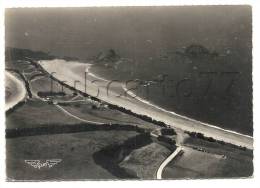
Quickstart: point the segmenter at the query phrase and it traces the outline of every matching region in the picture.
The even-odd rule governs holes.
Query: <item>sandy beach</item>
[[[67,85],[74,86],[74,81],[78,81],[75,88],[84,92],[85,90],[85,72],[87,72],[86,91],[89,95],[94,96],[108,103],[122,107],[132,111],[132,112],[150,117],[158,121],[161,121],[168,125],[172,126],[174,128],[181,129],[185,131],[198,132],[203,134],[208,137],[212,137],[218,140],[233,144],[238,146],[242,146],[253,150],[253,137],[228,130],[227,130],[205,123],[165,110],[142,99],[138,97],[133,98],[133,93],[129,92],[128,91],[126,96],[126,88],[123,87],[123,84],[117,81],[109,81],[99,77],[93,74],[88,71],[90,64],[81,63],[77,62],[67,62],[64,60],[57,60],[45,61],[41,61],[37,62],[49,73],[56,72],[53,76],[57,79],[61,81],[66,81]]]
[[[6,71],[5,74],[5,78],[6,96],[6,100],[5,109],[6,111],[12,108],[19,102],[25,98],[26,94],[26,89],[24,83],[9,72]]]

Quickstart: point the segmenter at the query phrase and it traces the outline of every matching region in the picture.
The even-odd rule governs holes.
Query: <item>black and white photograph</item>
[[[111,7],[26,7],[6,8],[4,14],[5,47],[4,51],[5,105],[5,147],[6,181],[68,181],[109,180],[158,180],[203,179],[251,179],[254,175],[254,146],[252,70],[252,6],[246,5],[125,6]]]

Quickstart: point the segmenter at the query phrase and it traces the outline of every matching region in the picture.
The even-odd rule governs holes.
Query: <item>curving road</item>
[[[104,123],[93,121],[86,120],[79,117],[75,115],[74,115],[66,110],[60,106],[59,105],[55,105],[55,106],[69,116],[78,120],[86,123],[99,124],[99,125],[104,124]]]
[[[158,179],[162,179],[162,173],[164,169],[181,151],[182,153],[182,146],[178,146],[180,147],[177,147],[175,151],[169,156],[168,155],[168,159],[167,157],[160,166],[158,170],[157,171],[156,178]]]
[[[104,124],[100,122],[86,120],[79,117],[75,115],[74,115],[68,111],[64,109],[64,108],[59,105],[55,104],[55,106],[65,114],[73,118],[83,122],[86,123],[100,124]],[[79,96],[78,95],[76,96],[69,101],[60,101],[62,102],[67,103],[76,102],[83,101],[85,100],[76,100],[74,102],[74,99],[75,99]],[[32,91],[32,95],[36,98],[42,101],[47,102],[46,100],[40,97],[35,93],[31,90]],[[40,78],[32,80],[31,82],[37,81],[38,80],[43,78],[41,76]]]

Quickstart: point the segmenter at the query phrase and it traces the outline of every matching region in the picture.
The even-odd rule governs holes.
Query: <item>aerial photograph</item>
[[[195,6],[159,6],[105,7],[5,8],[5,123],[6,181],[130,180],[151,180],[251,178],[254,174],[252,88],[252,8],[248,5],[199,5]]]

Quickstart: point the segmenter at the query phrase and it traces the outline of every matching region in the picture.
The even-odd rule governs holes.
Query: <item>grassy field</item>
[[[232,158],[227,156],[211,153],[204,152],[193,149],[184,146],[184,152],[182,156],[178,157],[168,165],[163,173],[163,178],[169,179],[198,178],[218,178],[241,177],[247,177],[252,175],[253,166],[252,161],[245,158],[241,159],[236,158]]]
[[[74,133],[62,132],[69,127],[75,126],[81,122],[68,116],[67,116],[53,105],[47,104],[41,101],[26,101],[28,102],[8,115],[6,123],[8,130],[16,130],[22,128],[28,129],[34,136],[18,136],[11,138],[7,138],[6,142],[7,160],[7,174],[10,179],[20,180],[67,179],[113,179],[122,178],[122,173],[115,172],[110,170],[116,168],[124,169],[127,172],[123,178],[132,178],[131,174],[135,174],[134,178],[144,178],[149,179],[153,178],[158,166],[162,161],[171,152],[162,145],[152,142],[149,137],[141,137],[140,146],[138,146],[139,141],[134,137],[140,134],[135,131],[133,125],[133,131],[113,130],[84,131],[80,133]],[[120,158],[120,161],[117,161],[107,168],[93,160],[93,155],[108,147],[113,154],[115,150],[128,150],[128,154],[122,158],[120,152],[117,152],[115,158]],[[24,160],[49,159],[58,159],[64,160],[52,169],[45,169],[37,170],[25,163]],[[61,130],[60,133],[54,133],[50,130],[41,134],[37,128],[54,126],[52,125],[59,125]],[[106,157],[101,160],[106,164],[111,164],[111,158]],[[149,128],[144,122],[139,126],[146,129],[151,129],[151,124]],[[76,110],[83,109],[77,106],[72,113],[78,116],[79,114]],[[126,143],[137,147],[132,148],[123,143],[129,139],[132,139]],[[89,121],[87,112],[80,114]],[[110,120],[102,119],[106,122],[111,122]],[[120,115],[114,112],[119,119]],[[144,147],[141,146],[144,141]],[[147,144],[145,140],[149,140]],[[102,125],[95,125],[100,127]],[[120,123],[115,120],[114,122]]]
[[[238,147],[227,144],[221,144],[219,143],[206,141],[202,139],[198,139],[190,137],[187,137],[183,143],[183,145],[192,148],[198,148],[203,151],[205,151],[209,153],[225,156],[227,158],[228,158],[240,161],[245,161],[248,165],[249,169],[252,168],[253,164],[252,163],[253,155],[253,151],[251,150],[246,149],[242,148],[239,149]]]
[[[73,114],[74,114],[83,119],[86,119],[92,121],[96,121],[106,123],[130,124],[137,125],[142,128],[149,129],[154,129],[159,127],[159,126],[142,120],[140,119],[127,114],[119,111],[106,108],[100,108],[94,107],[93,109],[93,103],[87,103],[83,102],[81,103],[72,103],[68,106],[63,106],[64,109]]]
[[[80,123],[80,121],[65,115],[64,113],[57,109],[54,105],[50,105],[45,102],[39,101],[30,101],[28,100],[25,104],[10,114],[6,116],[6,128],[8,129],[21,128],[29,128],[36,127],[44,125],[48,126],[48,124],[58,124],[62,125],[65,121],[67,125],[68,124],[71,124]]]
[[[34,93],[37,94],[39,92],[44,92],[51,91],[51,80],[47,75],[43,77],[40,77],[39,79],[31,81],[31,86]],[[53,92],[58,92],[62,91],[62,87],[58,82],[54,81],[52,82],[53,86]],[[66,94],[71,96],[73,93],[74,92],[70,90],[65,87],[63,87],[63,90]]]
[[[150,144],[137,149],[132,151],[120,164],[120,167],[127,169],[129,169],[137,174],[135,175],[139,177],[142,179],[155,179],[156,177],[156,173],[161,163],[169,156],[171,152],[169,149],[162,145],[154,142]]]
[[[67,179],[65,180],[74,179],[113,179],[117,178],[105,169],[96,164],[93,160],[93,154],[103,148],[112,144],[120,143],[136,135],[137,133],[133,131],[91,131],[93,132],[88,132],[68,134],[62,134],[48,135],[24,137],[12,139],[7,139],[6,145],[7,159],[7,176],[11,181],[12,179],[19,180],[50,180]],[[34,160],[38,159],[42,160],[51,159],[62,159],[62,162],[51,168],[36,169],[24,162],[24,161],[29,159]],[[111,163],[108,159],[106,162]]]
[[[245,177],[249,177],[253,175],[253,154],[252,150],[243,149],[227,144],[223,144],[214,142],[210,142],[202,139],[194,138],[186,136],[182,141],[182,146],[184,146],[184,154],[178,157],[167,165],[162,177],[171,179],[172,178],[176,179],[183,178],[214,178]]]

